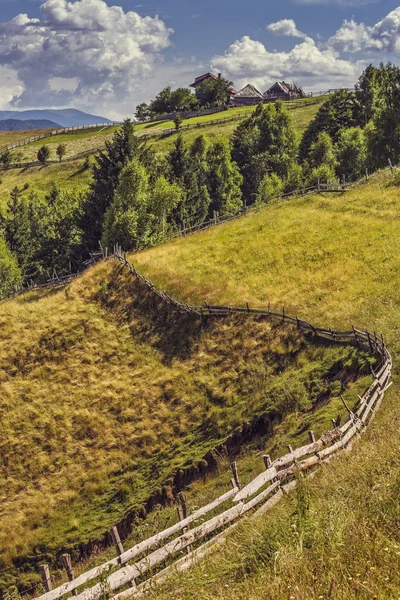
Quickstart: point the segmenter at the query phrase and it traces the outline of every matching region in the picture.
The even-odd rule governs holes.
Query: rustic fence
[[[102,129],[120,125],[122,124],[119,122],[111,122],[109,123],[103,123],[88,125],[84,125],[71,127],[61,128],[44,132],[44,133],[21,140],[0,149],[0,153],[10,150],[44,139],[57,135],[82,131],[86,130],[97,129]]]
[[[162,581],[172,573],[184,570],[212,550],[217,542],[221,543],[232,529],[248,514],[260,514],[270,509],[286,494],[296,486],[299,475],[330,460],[333,456],[349,446],[354,437],[360,435],[379,407],[386,391],[391,384],[392,360],[383,339],[374,333],[359,331],[353,327],[351,331],[336,331],[326,328],[315,327],[307,321],[287,315],[283,308],[282,312],[247,307],[214,306],[206,304],[202,306],[190,306],[177,300],[159,290],[130,263],[119,247],[115,247],[113,256],[130,271],[132,275],[167,305],[196,318],[213,317],[223,317],[237,313],[260,317],[282,323],[294,324],[300,331],[333,343],[352,344],[375,358],[378,362],[377,367],[371,370],[373,382],[362,396],[358,397],[357,411],[352,411],[342,397],[343,402],[349,415],[348,421],[341,426],[333,420],[333,429],[316,439],[313,431],[309,431],[310,442],[299,448],[288,447],[288,453],[273,460],[269,455],[263,456],[265,470],[242,488],[236,463],[232,463],[232,489],[192,514],[188,514],[185,498],[181,495],[182,508],[178,511],[179,522],[124,551],[117,529],[113,528],[111,535],[117,550],[116,557],[80,575],[75,580],[69,555],[63,555],[63,562],[69,581],[53,589],[48,565],[41,565],[42,580],[47,591],[37,600],[56,600],[71,593],[80,600],[98,600],[105,591],[120,600],[141,595],[150,587]],[[212,515],[206,521],[206,515]],[[182,557],[184,549],[187,554]]]

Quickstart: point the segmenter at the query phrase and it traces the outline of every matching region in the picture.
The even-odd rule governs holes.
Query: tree
[[[311,170],[308,175],[307,182],[306,182],[308,187],[312,187],[321,184],[326,184],[335,183],[336,179],[335,171],[327,164],[322,164],[322,165]]]
[[[183,120],[178,113],[174,119],[174,123],[176,131],[179,131],[182,125],[183,121]]]
[[[0,234],[0,298],[4,298],[13,293],[17,287],[19,287],[22,283],[22,275],[15,255],[10,251],[4,238],[3,234]]]
[[[337,164],[336,158],[332,141],[328,133],[324,132],[320,132],[315,141],[311,145],[308,157],[308,164],[311,169],[317,168],[323,165],[327,165],[330,169],[334,170]]]
[[[43,145],[38,151],[37,153],[37,157],[38,161],[45,165],[50,157],[51,152],[50,151],[49,147],[47,145]]]
[[[340,177],[345,176],[347,181],[356,180],[362,177],[365,173],[367,161],[367,151],[364,131],[360,127],[356,128],[345,129],[340,132],[338,142],[336,146],[337,172]]]
[[[296,134],[290,114],[282,102],[278,102],[273,104],[259,105],[250,118],[245,120],[238,126],[233,135],[232,157],[237,163],[243,178],[242,192],[248,206],[255,202],[259,187],[265,175],[274,172],[283,180],[287,178],[290,166],[296,161],[297,153],[297,141]]]
[[[172,179],[179,183],[183,183],[184,177],[187,172],[188,160],[188,152],[183,139],[183,136],[180,134],[175,141],[173,149],[170,152],[168,156],[168,162]]]
[[[3,169],[8,169],[12,162],[13,158],[12,154],[9,150],[5,150],[0,156],[0,164]]]
[[[61,163],[63,157],[66,153],[66,145],[64,144],[60,144],[57,146],[56,153]]]
[[[199,102],[195,95],[187,88],[178,88],[171,92],[170,101],[170,112],[191,111],[196,110],[199,106]]]
[[[145,168],[137,159],[130,162],[122,169],[119,183],[116,190],[114,198],[107,210],[105,215],[102,240],[102,246],[110,248],[117,244],[121,245],[124,249],[129,250],[137,247],[141,241],[147,237],[147,207],[149,200],[149,179]]]
[[[370,64],[361,75],[356,86],[356,95],[361,107],[361,113],[362,125],[365,126],[373,117],[375,113],[375,107],[380,84],[380,76],[381,74],[380,69]]]
[[[98,155],[93,169],[93,182],[84,203],[79,225],[83,233],[82,241],[86,251],[97,249],[102,235],[104,216],[114,197],[115,190],[118,186],[120,174],[125,165],[136,158],[144,160],[147,155],[143,142],[135,135],[133,123],[127,118],[119,130],[115,132],[111,141],[106,141],[106,150]]]
[[[171,87],[167,87],[162,90],[150,104],[150,111],[155,114],[161,115],[166,114],[172,112],[171,105]]]
[[[151,113],[149,105],[145,103],[142,103],[136,106],[135,118],[140,122],[144,122],[149,120],[151,117]]]
[[[150,245],[163,238],[169,228],[168,219],[179,202],[183,193],[182,189],[176,184],[168,182],[164,176],[158,177],[151,190],[148,173],[145,168],[138,160],[134,160],[122,170],[119,184],[116,191],[114,199],[107,211],[104,223],[102,244],[108,248],[118,243],[125,249],[132,249]]]
[[[216,141],[207,153],[207,162],[208,166],[207,179],[207,185],[211,201],[209,211],[211,217],[214,211],[222,214],[232,214],[238,211],[242,205],[242,194],[241,187],[243,182],[243,178],[236,163],[233,162],[229,147],[224,141]]]
[[[209,77],[198,88],[199,95],[201,98],[201,104],[220,105],[228,102],[232,94],[231,89],[234,83],[222,77],[214,78]]]
[[[362,113],[360,104],[355,93],[344,90],[339,90],[331,95],[327,101],[322,105],[304,133],[300,144],[299,153],[300,161],[303,162],[307,160],[310,149],[312,145],[316,140],[321,132],[327,132],[335,144],[338,140],[339,132],[344,128],[356,127],[361,124],[362,118]]]
[[[256,200],[257,204],[263,203],[267,203],[271,199],[280,196],[283,192],[284,184],[281,178],[275,173],[265,175],[259,187]]]
[[[391,159],[394,164],[400,162],[400,69],[392,64],[380,65],[379,84],[379,88],[375,104],[375,111],[371,126],[367,132],[369,163],[372,168],[378,168],[387,164],[388,159]]]

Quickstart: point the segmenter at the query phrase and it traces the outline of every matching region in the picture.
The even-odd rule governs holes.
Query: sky
[[[133,115],[136,104],[149,100],[165,86],[188,86],[197,76],[212,70],[233,81],[237,90],[250,82],[264,92],[277,80],[295,81],[307,91],[324,91],[330,88],[353,87],[366,65],[390,60],[400,65],[400,0],[184,0],[134,0],[0,0],[0,109],[22,110],[33,108],[76,108],[115,119]]]

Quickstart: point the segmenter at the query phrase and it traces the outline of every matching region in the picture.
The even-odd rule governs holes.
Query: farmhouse
[[[221,72],[217,75],[210,72],[202,75],[196,78],[194,82],[189,86],[195,89],[195,94],[198,99],[203,103],[206,98],[202,91],[202,85],[206,80],[211,79],[217,80],[221,78]],[[231,95],[233,96],[237,94],[237,89],[236,91],[234,87],[230,87]]]
[[[263,101],[263,97],[262,93],[257,90],[253,85],[249,84],[242,89],[234,96],[233,102],[235,106],[245,106],[257,104]]]
[[[267,90],[264,94],[264,99],[268,101],[279,100],[291,100],[305,97],[303,90],[294,83],[290,84],[283,81],[281,82],[277,82]]]

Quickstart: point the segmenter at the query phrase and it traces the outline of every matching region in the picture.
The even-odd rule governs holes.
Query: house
[[[263,102],[263,94],[252,85],[248,84],[236,94],[233,99],[233,104],[236,106],[246,106],[258,104]]]
[[[207,100],[206,96],[203,94],[201,89],[202,85],[206,80],[211,79],[217,80],[221,78],[221,73],[218,74],[218,76],[210,72],[197,77],[195,81],[189,86],[195,89],[195,94],[198,99],[202,102]],[[233,97],[237,92],[233,87],[230,87],[231,93]]]
[[[291,100],[305,97],[303,90],[294,83],[290,84],[283,81],[284,82],[277,82],[263,94],[266,101],[283,100]]]

